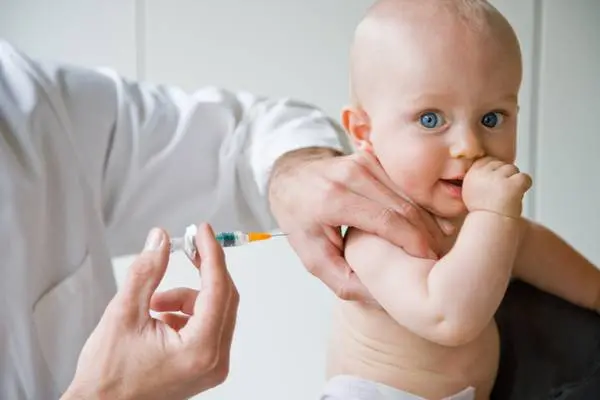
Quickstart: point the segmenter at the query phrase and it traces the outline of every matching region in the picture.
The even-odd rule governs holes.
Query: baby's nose
[[[475,131],[468,129],[454,135],[454,139],[450,147],[450,153],[451,157],[455,158],[478,159],[486,154],[478,134]]]

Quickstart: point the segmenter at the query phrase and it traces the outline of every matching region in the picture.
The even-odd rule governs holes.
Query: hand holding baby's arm
[[[345,255],[357,275],[384,309],[399,323],[415,333],[428,339],[446,345],[458,345],[471,341],[488,325],[503,297],[509,282],[515,257],[518,249],[521,224],[520,218],[522,198],[531,185],[531,180],[527,175],[519,173],[516,167],[486,157],[476,162],[465,177],[463,195],[466,206],[471,212],[467,217],[453,249],[438,262],[409,256],[404,251],[373,235],[360,232],[350,232]]]

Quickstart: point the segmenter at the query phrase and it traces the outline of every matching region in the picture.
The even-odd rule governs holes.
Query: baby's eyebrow
[[[509,94],[505,96],[500,100],[504,101],[508,101],[516,103],[518,103],[518,95],[514,94]]]
[[[425,106],[429,106],[433,103],[434,104],[438,104],[446,102],[451,101],[453,96],[449,94],[430,92],[426,92],[424,93],[420,93],[409,98],[406,100],[409,104],[417,106],[421,105]]]
[[[451,93],[435,92],[422,92],[403,98],[402,105],[411,109],[418,109],[432,107],[444,107],[444,105],[456,105],[455,97]],[[507,106],[518,105],[519,102],[518,95],[513,92],[492,97],[488,97],[487,100],[481,99],[480,107],[493,107],[496,105],[503,104]]]
[[[512,107],[513,106],[518,106],[519,100],[518,95],[513,93],[509,93],[502,96],[494,97],[495,98],[490,98],[481,105],[483,107],[492,108],[495,106],[503,105]]]

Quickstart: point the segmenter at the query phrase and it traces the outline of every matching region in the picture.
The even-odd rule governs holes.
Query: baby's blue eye
[[[503,119],[503,115],[501,113],[497,112],[490,112],[486,114],[485,114],[482,119],[481,121],[483,125],[489,128],[493,128],[497,126],[502,123]]]
[[[425,128],[432,129],[437,127],[443,124],[443,117],[437,113],[433,112],[429,112],[422,114],[420,117],[420,122]]]

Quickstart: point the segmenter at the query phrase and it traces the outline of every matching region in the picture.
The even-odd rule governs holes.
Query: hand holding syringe
[[[216,240],[224,247],[235,247],[258,241],[267,240],[273,237],[280,236],[287,236],[283,233],[251,232],[231,231],[233,232],[220,232],[215,235]],[[183,250],[186,255],[191,259],[195,259],[197,251],[195,244],[195,238],[197,231],[197,225],[191,225],[186,228],[184,237],[172,238],[170,243],[171,251]]]

